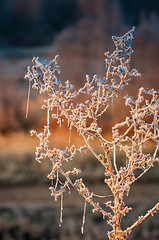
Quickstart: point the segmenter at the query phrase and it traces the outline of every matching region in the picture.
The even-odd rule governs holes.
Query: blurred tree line
[[[107,15],[109,6],[107,5],[115,5],[120,9],[122,18],[119,19],[124,24],[137,26],[139,23],[143,14],[145,15],[147,19],[150,18],[151,14],[154,13],[158,16],[159,14],[159,0],[135,0],[131,1],[123,0],[102,0],[98,1],[94,0],[26,0],[0,0],[0,42],[1,46],[7,45],[18,46],[33,46],[51,44],[55,37],[57,33],[69,26],[73,25],[81,18],[85,15],[92,18],[96,18],[97,16],[94,10],[100,9],[100,5],[102,6],[101,11],[98,16],[103,14]]]

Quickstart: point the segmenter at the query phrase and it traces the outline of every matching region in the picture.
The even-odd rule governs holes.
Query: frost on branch
[[[140,76],[137,70],[130,68],[133,35],[135,28],[132,28],[130,31],[121,37],[112,36],[115,45],[115,49],[113,53],[106,52],[106,73],[104,77],[100,78],[95,74],[91,79],[87,74],[85,84],[78,90],[74,90],[74,86],[67,80],[64,84],[59,80],[60,68],[58,62],[59,55],[53,61],[43,61],[38,58],[33,58],[33,66],[28,68],[25,78],[33,88],[37,90],[46,97],[41,108],[46,111],[46,124],[42,132],[38,133],[33,129],[30,134],[39,137],[39,145],[35,151],[36,159],[39,163],[44,159],[49,159],[53,165],[48,177],[53,183],[50,188],[51,194],[55,199],[61,198],[61,210],[60,225],[62,222],[63,198],[64,192],[73,188],[85,199],[85,203],[82,230],[85,221],[86,203],[92,204],[93,212],[101,212],[106,221],[112,227],[112,231],[108,233],[109,239],[126,239],[132,229],[152,213],[159,209],[157,203],[144,217],[140,217],[133,225],[124,230],[121,229],[121,225],[122,217],[126,215],[132,209],[125,204],[124,197],[129,195],[131,184],[144,174],[159,160],[158,156],[159,140],[159,130],[158,126],[159,118],[159,91],[140,89],[136,101],[133,97],[125,96],[125,105],[130,108],[130,114],[124,121],[115,125],[112,129],[112,141],[109,141],[103,137],[101,128],[98,122],[98,118],[106,112],[109,106],[118,95],[118,91],[122,89],[130,81],[132,76]],[[82,178],[80,178],[81,170],[76,168],[68,171],[64,170],[63,164],[75,158],[77,153],[80,153],[84,151],[93,153],[92,154],[103,167],[105,172],[105,183],[111,190],[114,200],[105,202],[106,209],[100,205],[95,200],[99,196],[92,192],[86,187]],[[50,118],[55,119],[60,127],[63,117],[67,120],[70,133],[73,127],[84,141],[84,145],[78,148],[74,145],[62,149],[56,148],[50,148],[50,139],[51,135],[50,124]],[[120,166],[118,162],[118,151],[125,155],[125,166]],[[96,152],[92,145],[92,141],[99,142],[102,150],[100,154]],[[153,154],[147,153],[146,145],[149,141],[153,142],[154,150]],[[83,96],[84,102],[75,104],[73,100],[79,96]],[[138,168],[142,172],[138,175],[135,173]],[[76,181],[71,177],[76,174]]]

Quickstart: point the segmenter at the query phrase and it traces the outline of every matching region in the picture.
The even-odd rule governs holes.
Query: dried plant
[[[108,232],[108,238],[122,240],[127,239],[133,228],[139,224],[150,215],[153,215],[159,208],[159,202],[143,216],[139,216],[135,223],[123,230],[121,226],[122,217],[126,215],[131,209],[124,201],[124,197],[128,196],[131,185],[151,168],[154,164],[154,162],[159,161],[157,154],[159,146],[159,130],[158,126],[159,118],[159,92],[152,89],[148,91],[141,87],[136,99],[130,96],[125,96],[125,105],[130,108],[130,113],[126,120],[115,125],[112,129],[112,140],[107,140],[103,137],[101,128],[98,123],[98,118],[106,112],[109,106],[113,104],[113,99],[118,96],[118,91],[122,89],[130,81],[132,76],[140,76],[137,70],[130,68],[131,55],[133,51],[132,46],[133,35],[135,28],[132,28],[130,31],[121,37],[112,36],[116,50],[111,54],[106,51],[106,74],[104,78],[100,78],[96,75],[91,79],[87,75],[85,85],[77,91],[73,90],[73,86],[68,80],[63,84],[56,75],[60,73],[58,62],[59,55],[52,61],[42,61],[38,58],[33,58],[34,67],[29,67],[25,79],[29,80],[29,84],[33,83],[32,87],[47,97],[41,109],[47,110],[47,123],[42,133],[38,133],[34,130],[31,131],[31,135],[36,135],[39,139],[40,143],[36,150],[36,160],[39,162],[44,159],[48,158],[52,164],[52,168],[51,172],[47,177],[52,180],[55,179],[54,185],[49,188],[56,201],[59,196],[61,199],[61,221],[62,223],[63,196],[64,192],[72,187],[85,199],[85,203],[83,221],[83,225],[85,221],[86,202],[93,206],[93,212],[100,212],[112,228],[112,231]],[[101,197],[89,191],[85,185],[82,178],[76,180],[72,180],[72,175],[77,175],[81,173],[81,169],[75,169],[67,171],[63,170],[63,163],[75,159],[77,152],[90,151],[92,154],[103,167],[105,172],[105,183],[111,190],[114,200],[105,202],[105,208],[95,201],[93,197]],[[78,134],[83,138],[84,144],[79,149],[74,145],[67,147],[63,150],[56,148],[50,150],[49,141],[51,135],[50,130],[50,118],[55,118],[60,126],[63,118],[67,119],[69,130],[76,129]],[[120,151],[125,154],[125,166],[119,166],[117,152]],[[78,95],[87,95],[87,99],[82,103],[76,105],[73,101]],[[152,155],[147,153],[146,146],[149,141],[153,142],[155,149]],[[101,144],[101,154],[97,153],[92,144],[95,140]],[[60,180],[60,176],[66,180],[63,184]],[[138,173],[137,169],[141,172]]]

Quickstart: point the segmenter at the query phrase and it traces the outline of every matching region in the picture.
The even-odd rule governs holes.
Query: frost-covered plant
[[[122,240],[127,239],[133,228],[139,224],[150,215],[153,215],[159,208],[159,202],[143,216],[139,216],[135,223],[125,229],[121,228],[122,217],[126,215],[131,209],[125,203],[124,199],[129,193],[131,185],[151,168],[154,164],[154,162],[159,161],[157,154],[159,146],[159,130],[158,126],[159,118],[159,93],[153,89],[147,90],[140,88],[136,99],[127,95],[125,97],[125,105],[130,108],[130,114],[124,121],[115,125],[112,129],[112,140],[105,139],[98,123],[98,118],[106,112],[109,106],[118,95],[118,91],[122,89],[130,80],[132,76],[140,76],[137,70],[130,68],[131,55],[133,51],[132,46],[134,27],[130,31],[121,37],[112,36],[116,49],[112,54],[106,51],[106,74],[104,78],[99,78],[96,74],[92,79],[87,75],[85,85],[76,92],[69,81],[62,83],[58,78],[56,74],[60,73],[58,62],[59,55],[52,61],[42,61],[38,58],[33,58],[33,67],[29,67],[25,79],[29,80],[30,86],[33,81],[32,87],[47,97],[42,107],[47,113],[47,122],[42,133],[38,133],[34,130],[31,131],[31,135],[36,135],[40,141],[39,145],[36,149],[36,160],[39,162],[44,159],[49,159],[52,164],[52,168],[51,172],[48,176],[49,179],[55,179],[54,185],[49,188],[56,201],[59,196],[61,199],[61,211],[63,208],[63,194],[67,189],[74,188],[85,200],[84,215],[86,210],[86,203],[92,204],[93,212],[100,212],[112,228],[112,231],[108,232],[108,238]],[[105,178],[104,182],[111,190],[114,200],[105,202],[105,208],[95,201],[93,197],[101,197],[89,191],[85,185],[82,178],[76,180],[72,180],[72,175],[80,175],[82,170],[75,168],[66,172],[63,168],[63,163],[75,159],[77,152],[90,151],[92,154],[103,167],[105,172]],[[79,149],[74,145],[67,147],[63,150],[56,148],[50,149],[49,142],[51,134],[50,129],[50,118],[55,118],[60,126],[63,118],[67,119],[70,132],[74,127],[85,142]],[[120,151],[125,154],[125,166],[119,166],[117,154],[115,154]],[[145,145],[150,141],[154,143],[155,149],[152,155],[145,150]],[[76,104],[72,102],[78,95],[87,95],[87,99],[82,103]],[[97,153],[92,144],[95,140],[101,144],[101,154]],[[60,176],[66,180],[62,183],[60,180]],[[85,215],[82,220],[85,222]],[[135,171],[139,169],[140,173]],[[62,214],[60,220],[62,223]]]

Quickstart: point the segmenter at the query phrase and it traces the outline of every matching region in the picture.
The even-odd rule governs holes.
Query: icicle
[[[29,106],[30,96],[31,85],[31,81],[29,80],[28,94],[27,102],[26,113],[26,119],[28,115]]]
[[[98,195],[93,193],[93,196],[100,198],[106,198],[112,196],[114,195],[112,194],[111,194],[104,196]]]
[[[69,127],[70,122],[68,117],[68,125],[67,126]]]
[[[71,137],[71,132],[72,128],[70,126],[69,138],[69,143],[70,145]]]
[[[63,220],[63,192],[61,195],[61,205],[60,218],[60,222],[59,227],[61,227]]]
[[[153,155],[153,159],[155,159],[157,154],[157,152],[159,148],[159,144],[158,144]]]
[[[114,143],[114,165],[116,172],[118,172],[116,162],[116,147]]]
[[[82,235],[84,232],[84,227],[85,221],[86,217],[85,219],[86,213],[86,205],[87,201],[85,199],[84,209],[83,216],[83,220],[81,230]]]
[[[47,113],[47,127],[49,127],[49,123],[50,113],[50,108],[48,106]]]
[[[93,196],[101,198],[105,198],[107,196],[103,196],[96,194],[93,193]]]
[[[58,183],[59,179],[58,174],[58,170],[57,173],[55,186],[55,190],[56,190]]]

